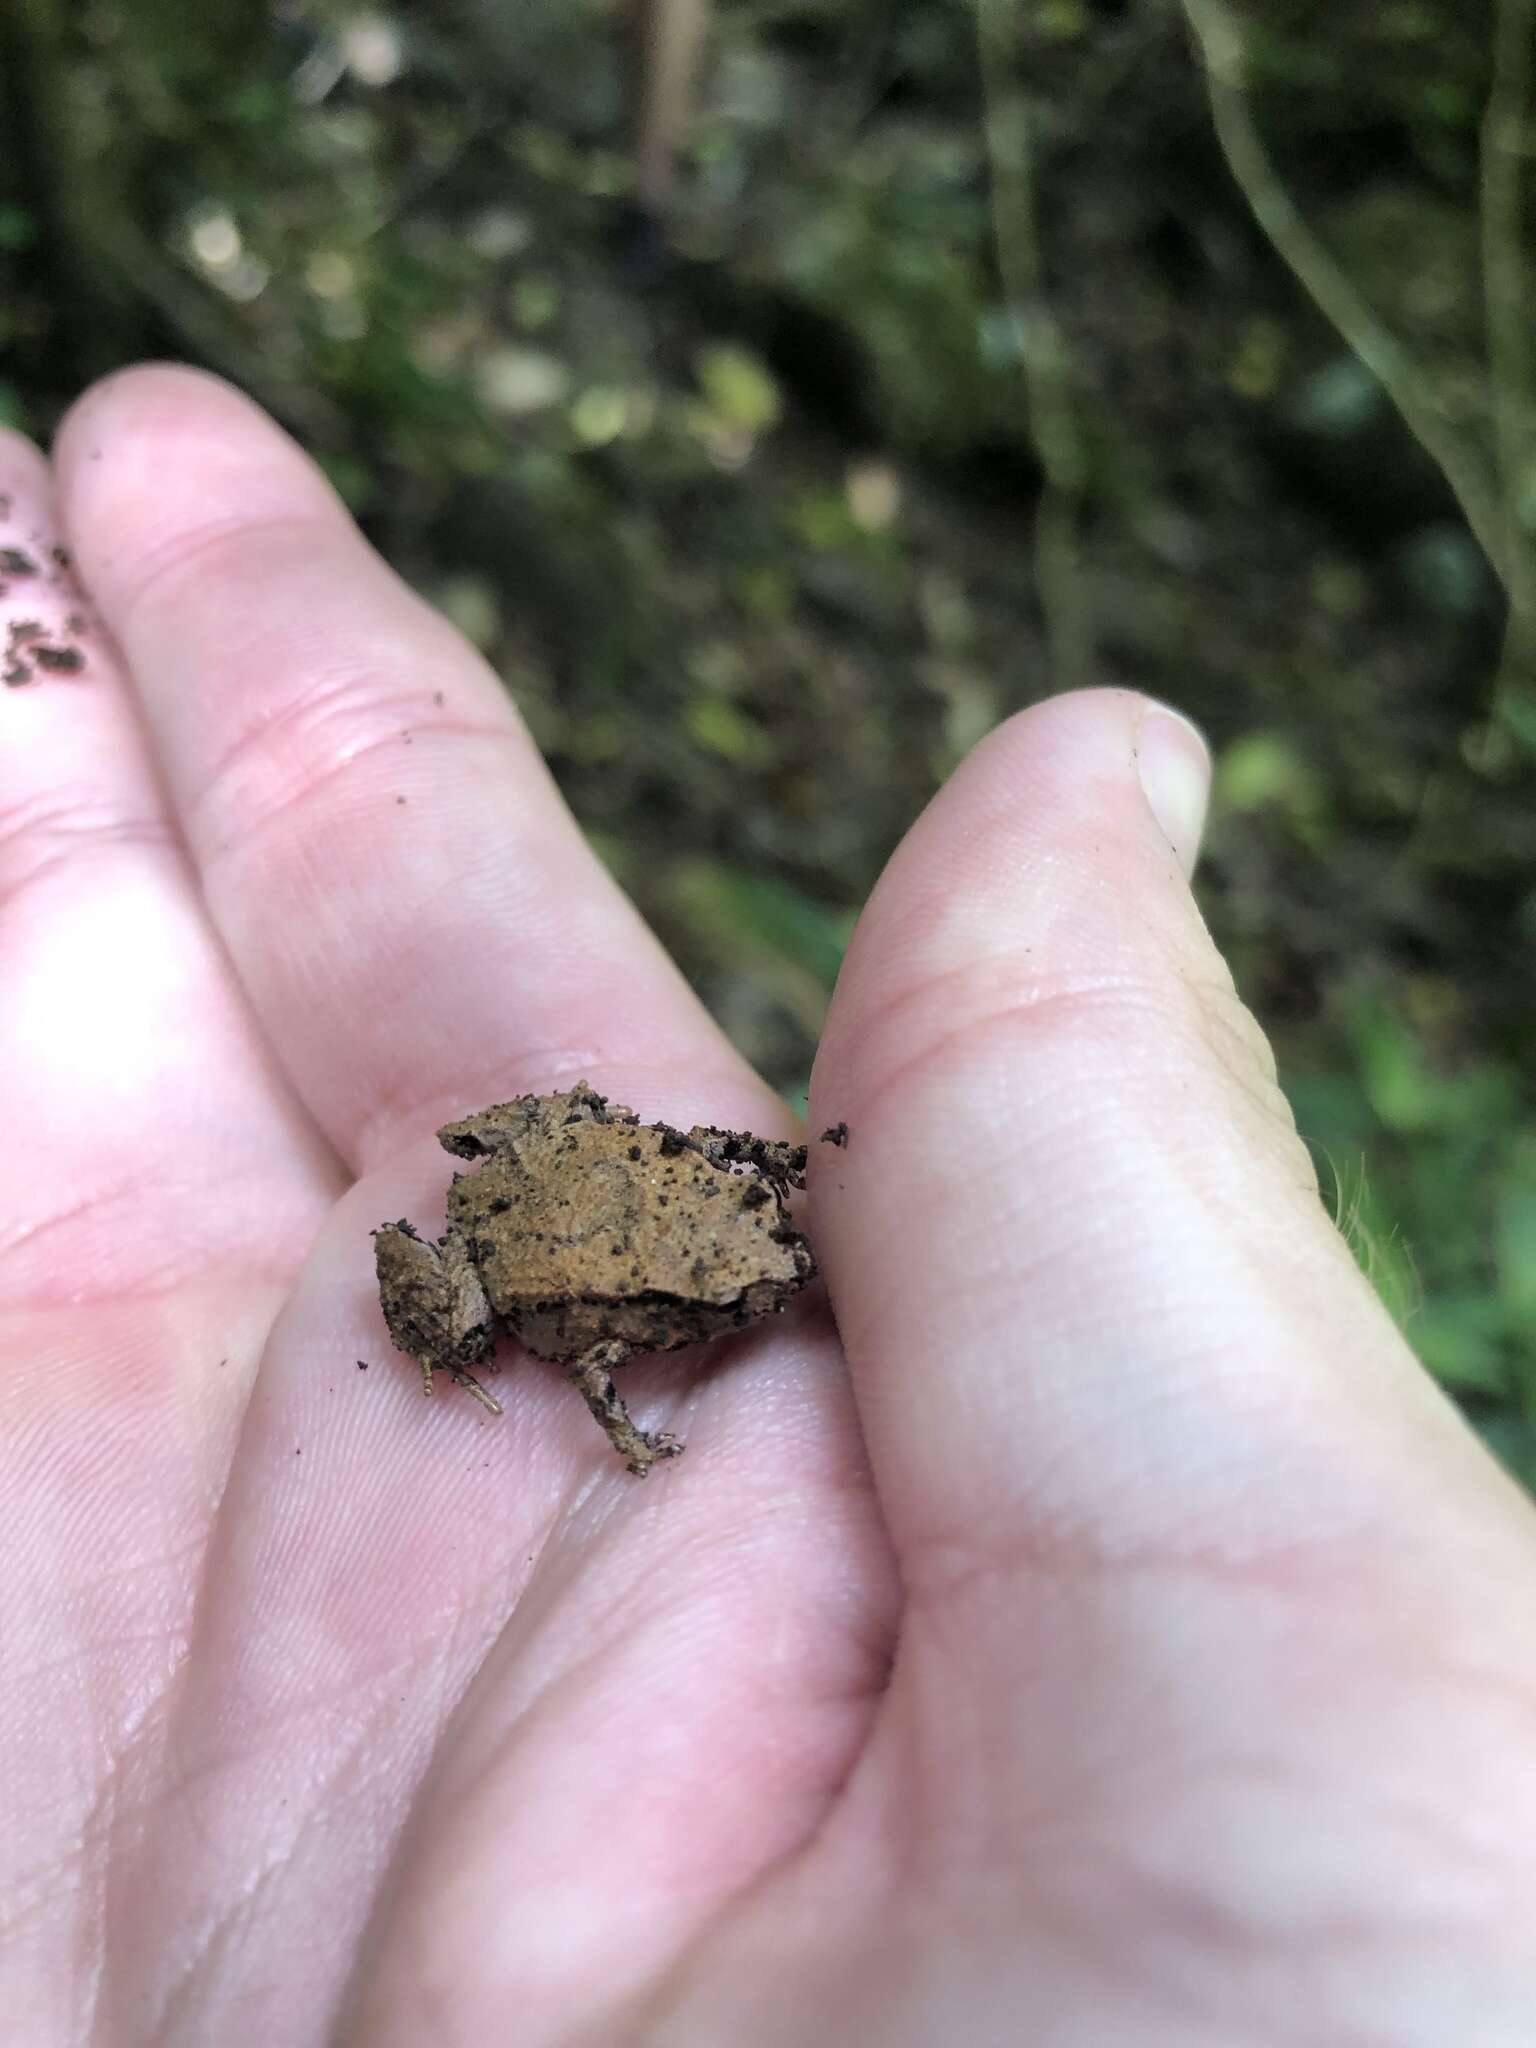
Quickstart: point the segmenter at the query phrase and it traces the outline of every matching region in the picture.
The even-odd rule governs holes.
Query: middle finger
[[[581,837],[493,672],[368,548],[317,469],[257,408],[214,378],[155,366],[119,375],[86,396],[64,427],[58,453],[66,514],[87,581],[132,662],[163,768],[212,912],[276,1049],[315,1118],[358,1171],[391,1154],[402,1138],[479,1102],[576,1077],[621,1073],[638,1108],[666,1098],[685,1075],[690,1098],[738,1114],[752,1100],[744,1069]]]

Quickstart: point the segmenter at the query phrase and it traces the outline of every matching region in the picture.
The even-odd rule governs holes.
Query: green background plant
[[[896,837],[956,758],[997,720],[1051,688],[1065,634],[1087,636],[1089,672],[1172,699],[1204,723],[1219,758],[1202,902],[1276,1048],[1331,1202],[1419,1352],[1516,1468],[1536,1479],[1536,691],[1494,567],[1392,390],[1323,314],[1230,175],[1188,9],[1169,0],[1033,0],[1004,10],[943,0],[720,0],[680,161],[668,259],[627,207],[636,56],[617,5],[591,0],[466,0],[389,15],[328,5],[21,0],[0,19],[0,417],[43,435],[89,376],[148,352],[201,360],[242,381],[312,447],[379,546],[483,648],[504,676],[589,832],[741,1044],[791,1096],[801,1087],[850,921]],[[1405,358],[1460,449],[1495,478],[1495,519],[1522,563],[1536,513],[1525,370],[1486,295],[1485,121],[1502,10],[1434,0],[1220,8],[1243,35],[1242,108],[1290,205]],[[1049,562],[1037,551],[1046,418],[1069,431]],[[1524,196],[1501,228],[1505,283],[1525,275]]]

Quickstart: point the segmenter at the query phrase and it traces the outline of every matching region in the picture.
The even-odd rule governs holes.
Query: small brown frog
[[[475,1173],[455,1174],[448,1198],[448,1230],[435,1245],[402,1220],[374,1232],[381,1303],[393,1342],[420,1365],[427,1394],[439,1368],[498,1415],[502,1409],[468,1368],[490,1358],[499,1335],[511,1334],[535,1355],[560,1363],[632,1473],[638,1476],[683,1448],[671,1435],[636,1429],[610,1377],[631,1355],[707,1341],[781,1309],[816,1273],[810,1244],[789,1218],[786,1189],[805,1186],[806,1149],[742,1132],[648,1124],[581,1083],[566,1093],[519,1098],[442,1127],[438,1141],[454,1156],[484,1161]]]

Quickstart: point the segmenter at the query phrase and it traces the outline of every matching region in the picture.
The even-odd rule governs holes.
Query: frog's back
[[[646,1349],[663,1349],[698,1341],[766,1313],[808,1276],[808,1251],[797,1233],[786,1229],[772,1191],[761,1180],[716,1166],[667,1127],[580,1117],[537,1128],[454,1183],[449,1199],[450,1218],[473,1245],[473,1255],[491,1303],[534,1351],[563,1359],[609,1337]]]

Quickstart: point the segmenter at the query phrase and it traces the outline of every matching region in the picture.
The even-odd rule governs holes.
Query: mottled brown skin
[[[629,1469],[638,1476],[682,1448],[672,1436],[635,1428],[610,1375],[633,1354],[706,1342],[783,1308],[817,1270],[808,1241],[789,1219],[785,1190],[804,1186],[806,1149],[708,1126],[682,1132],[661,1124],[644,1124],[582,1083],[566,1093],[518,1098],[443,1127],[438,1139],[453,1155],[482,1162],[474,1173],[456,1174],[448,1198],[448,1230],[437,1244],[426,1242],[403,1220],[374,1232],[381,1303],[394,1343],[420,1364],[427,1393],[440,1369],[496,1413],[502,1412],[469,1368],[490,1358],[499,1335],[510,1334],[537,1356],[561,1363]]]

